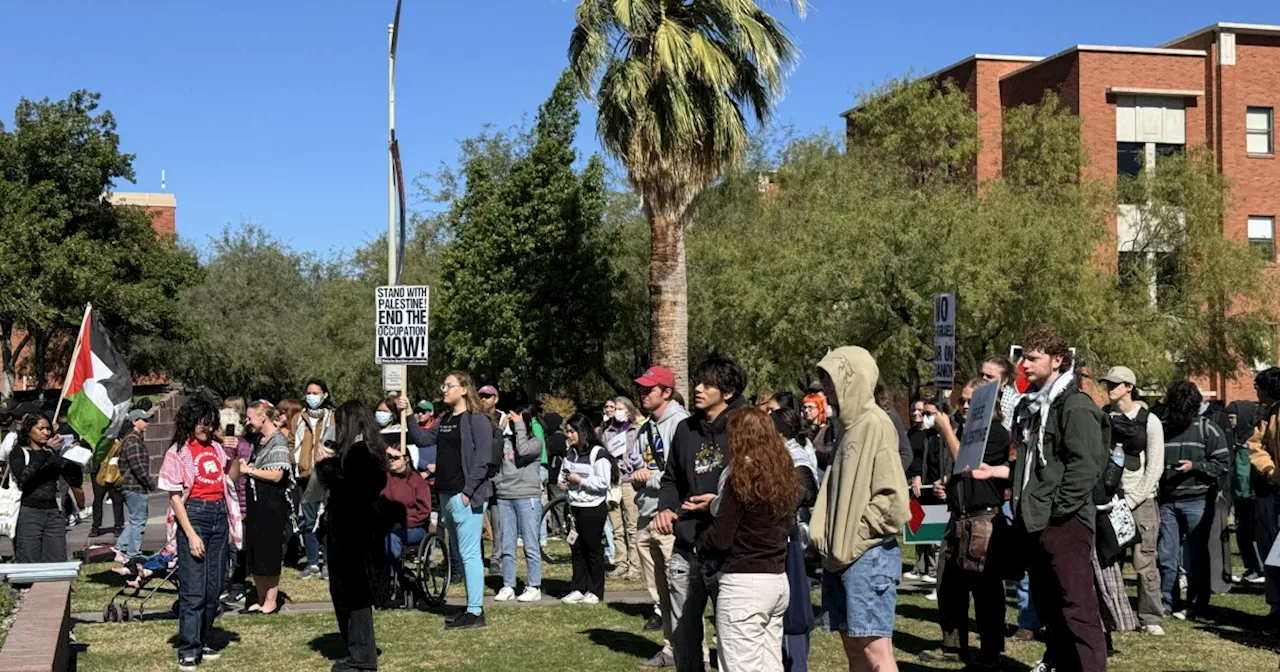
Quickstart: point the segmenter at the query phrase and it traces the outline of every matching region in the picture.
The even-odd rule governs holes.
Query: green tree
[[[649,281],[652,361],[671,367],[682,390],[688,386],[688,321],[685,231],[694,199],[727,167],[739,163],[748,147],[747,117],[765,123],[781,92],[785,74],[798,55],[781,25],[755,2],[716,0],[692,3],[672,0],[580,0],[569,45],[569,63],[584,93],[599,106],[597,129],[605,148],[625,166],[631,183],[642,198],[642,209],[650,227]],[[792,0],[790,4],[803,15],[805,0]]]
[[[605,205],[604,166],[599,157],[591,157],[581,174],[574,169],[575,152],[572,146],[579,119],[572,80],[566,74],[539,110],[526,152],[511,144],[510,164],[495,159],[492,150],[473,154],[464,167],[465,188],[451,211],[446,234],[450,243],[441,255],[441,281],[435,333],[442,333],[446,359],[506,388],[521,387],[532,393],[575,383],[588,371],[608,376],[604,366],[604,342],[613,318],[608,241],[602,236],[601,223]]]
[[[863,147],[902,165],[914,178],[917,185],[935,185],[940,181],[973,181],[980,142],[977,133],[977,116],[970,106],[968,93],[959,89],[952,81],[914,80],[891,81],[860,97],[860,105],[848,114],[848,142],[850,146]]]
[[[120,180],[133,180],[132,155],[120,152],[115,120],[109,111],[97,112],[99,95],[78,90],[62,101],[22,99],[17,106],[12,130],[0,129],[0,241],[0,283],[8,288],[0,298],[0,341],[6,390],[11,389],[18,356],[30,343],[33,374],[43,386],[50,353],[68,353],[86,304],[92,302],[136,371],[165,368],[159,344],[177,336],[177,295],[182,288],[199,277],[194,253],[171,237],[158,236],[141,208],[112,206],[103,196]],[[9,347],[16,329],[26,334],[16,348]]]

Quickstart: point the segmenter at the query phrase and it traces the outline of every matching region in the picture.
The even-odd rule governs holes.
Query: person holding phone
[[[67,528],[59,495],[60,482],[71,489],[80,488],[84,480],[81,466],[60,456],[63,438],[54,434],[52,424],[42,415],[34,413],[24,416],[18,433],[19,445],[10,453],[9,472],[22,492],[20,503],[21,507],[14,539],[15,561],[21,563],[50,562],[64,562],[67,558],[66,533]]]
[[[533,407],[524,405],[507,415],[507,426],[512,428],[511,437],[504,437],[502,463],[494,483],[500,517],[499,536],[503,581],[503,587],[495,598],[496,602],[517,599],[522,602],[538,602],[541,598],[541,569],[540,528],[542,515],[540,462],[544,442],[534,432]],[[527,574],[525,591],[516,598],[516,555],[518,538],[523,540]]]
[[[258,603],[246,607],[245,613],[273,614],[279,612],[285,597],[278,591],[286,534],[292,532],[290,493],[292,489],[288,443],[280,429],[286,417],[267,401],[254,401],[247,410],[248,425],[261,437],[249,460],[239,459],[240,470],[247,476],[246,499],[246,567],[253,576]]]
[[[219,599],[226,577],[229,547],[241,545],[242,528],[236,482],[240,475],[240,463],[229,459],[221,444],[218,409],[205,396],[195,396],[181,407],[176,415],[174,440],[164,457],[158,480],[159,489],[170,493],[168,522],[171,544],[176,544],[179,573],[179,630],[177,638],[178,669],[182,672],[194,672],[202,661],[218,659],[221,652],[208,646],[208,638],[221,607]]]

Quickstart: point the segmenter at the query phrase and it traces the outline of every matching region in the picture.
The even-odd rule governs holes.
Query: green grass
[[[634,670],[637,662],[658,652],[661,635],[640,629],[650,611],[647,605],[505,607],[488,609],[489,628],[478,632],[445,632],[441,614],[412,611],[378,612],[375,617],[378,644],[384,650],[379,669],[490,671],[568,668],[593,671]],[[1259,586],[1245,586],[1230,594],[1213,596],[1209,622],[1195,623],[1166,619],[1164,639],[1126,632],[1115,635],[1115,647],[1121,652],[1107,667],[1114,672],[1145,672],[1209,670],[1253,671],[1277,668],[1277,656],[1259,624],[1268,611]],[[220,620],[219,642],[229,642],[223,660],[208,665],[208,669],[327,669],[330,660],[346,655],[331,614],[284,615],[277,617],[231,617]],[[78,668],[86,671],[127,669],[133,672],[173,669],[175,620],[120,624],[81,624],[75,630],[82,649]],[[899,594],[894,642],[902,671],[961,669],[956,666],[922,664],[916,658],[919,652],[939,646],[936,603],[925,600],[923,593]],[[816,672],[837,672],[847,669],[838,635],[814,631],[810,669]],[[73,597],[73,605],[97,604],[82,611],[98,611],[112,593],[91,578],[105,566],[88,565]],[[1009,670],[1025,670],[1042,655],[1043,644],[1006,641]],[[284,587],[314,597],[327,597],[327,584],[320,581],[296,582],[288,573]],[[568,565],[547,565],[547,584],[568,579]],[[642,589],[642,582],[610,581],[610,590]],[[501,583],[490,577],[488,592]],[[913,555],[908,548],[905,560],[910,564]],[[1008,614],[1015,617],[1012,598]]]

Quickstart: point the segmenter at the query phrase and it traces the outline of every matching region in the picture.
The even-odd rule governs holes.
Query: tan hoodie
[[[898,534],[909,517],[908,487],[898,451],[898,433],[889,417],[875,402],[874,389],[878,379],[878,366],[868,350],[858,347],[843,347],[829,353],[818,365],[831,376],[837,398],[840,422],[844,431],[830,467],[826,472],[814,507],[811,525],[813,540],[824,559],[826,571],[843,571],[869,549]]]

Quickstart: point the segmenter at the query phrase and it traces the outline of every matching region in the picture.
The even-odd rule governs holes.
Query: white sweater
[[[612,469],[607,449],[601,446],[597,446],[591,450],[580,453],[573,446],[568,449],[559,478],[560,488],[568,490],[568,500],[571,506],[585,508],[595,507],[605,502],[611,479]],[[576,484],[568,482],[567,475],[575,471],[583,476],[582,481]],[[594,453],[595,460],[590,460]]]

